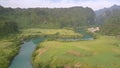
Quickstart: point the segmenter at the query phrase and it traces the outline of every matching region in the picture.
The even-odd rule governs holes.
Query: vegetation
[[[20,33],[16,34],[12,33],[9,35],[4,35],[4,37],[2,37],[0,36],[1,37],[0,40],[0,61],[1,59],[0,64],[0,68],[8,68],[9,65],[11,60],[12,60],[12,59],[18,52],[20,46],[18,45],[20,45],[20,41],[21,41],[33,38],[38,36],[39,37],[43,36],[47,36],[51,38],[49,39],[54,38],[56,37],[54,36],[59,37],[64,37],[62,36],[67,37],[77,37],[75,36],[79,37],[77,36],[81,37],[82,35],[78,33],[76,33],[73,31],[69,29],[70,30],[66,29],[42,29],[36,28],[33,28],[29,29],[23,29],[19,31],[22,33],[18,34]]]
[[[18,39],[17,39],[15,35],[9,35],[11,36],[7,36],[1,39],[0,40],[0,68],[8,68],[9,65],[14,56],[17,54],[20,46],[19,47],[20,43]]]
[[[18,52],[19,46],[18,45],[20,44],[19,40],[16,36],[16,32],[17,34],[19,30],[18,27],[17,23],[11,20],[4,17],[1,17],[1,13],[0,14],[0,68],[8,68],[9,65],[12,59]],[[0,6],[0,10],[1,12],[1,7]]]
[[[102,30],[103,34],[110,35],[120,35],[120,26],[119,28],[120,24],[120,10],[114,10],[110,13],[112,14],[107,18],[106,18],[105,23],[102,27]]]
[[[28,36],[32,35],[41,36],[52,36],[54,39],[55,35],[57,38],[71,38],[78,37],[82,37],[82,34],[74,32],[72,29],[42,29],[36,28],[33,28],[29,29],[24,29],[20,31],[22,31],[21,36]]]
[[[115,35],[114,36],[120,35],[120,26],[119,28],[120,24],[120,6],[115,5],[109,8],[102,9],[98,11],[96,11],[96,15],[97,15],[96,19],[96,23],[100,26],[101,26],[101,33],[107,35],[113,35],[111,36]]]
[[[9,19],[0,18],[0,35],[7,35],[13,33],[18,32],[18,26],[16,22],[8,20]]]
[[[47,8],[30,8],[26,9],[16,8],[5,8],[1,6],[0,7],[0,68],[8,68],[9,64],[13,57],[17,54],[20,47],[20,41],[22,41],[33,38],[34,37],[41,37],[45,38],[44,42],[40,43],[37,47],[33,54],[32,62],[34,67],[35,68],[86,68],[120,68],[120,60],[119,62],[120,56],[120,41],[119,43],[120,38],[116,37],[120,35],[120,10],[116,9],[106,11],[97,16],[96,21],[97,19],[96,23],[95,22],[95,16],[96,16],[94,12],[91,8],[86,7],[86,8],[81,7],[61,8],[51,8],[53,9]],[[61,39],[68,38],[68,39],[72,38],[72,39],[84,37],[88,37],[87,34],[91,34],[88,36],[95,36],[95,40],[80,41],[68,42],[57,40],[55,39]],[[86,31],[88,27],[94,27],[97,22],[97,26],[100,26],[101,34],[108,35],[106,36],[102,36],[99,34],[94,34],[94,35]]]
[[[0,10],[1,14],[0,12],[0,17],[3,17],[8,18],[18,23],[19,27],[22,28],[59,28],[70,27],[70,28],[86,25],[91,25],[95,23],[94,21],[95,15],[94,11],[90,8],[77,7],[65,8],[56,8],[52,9],[48,8],[34,8],[24,9],[18,8],[14,9],[10,8],[5,8],[1,6]]]
[[[114,37],[104,36],[99,36],[101,37],[95,40],[89,41],[67,42],[51,41],[45,41],[39,44],[36,51],[34,52],[33,57],[33,64],[34,68],[68,68],[66,67],[74,68],[72,67],[77,68],[119,68],[120,66],[120,60],[119,62],[120,56],[119,58],[120,52],[120,44],[119,40]]]

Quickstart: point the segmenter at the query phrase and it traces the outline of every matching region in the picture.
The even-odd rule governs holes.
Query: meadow
[[[39,36],[40,37],[42,35],[54,35],[52,37],[57,34],[58,35],[61,37],[62,36],[71,36],[69,37],[80,36],[81,38],[82,35],[78,33],[75,33],[74,31],[66,29],[42,29],[36,28],[32,28],[30,29],[24,29],[20,30],[20,32],[16,34],[11,34],[6,36],[2,35],[4,36],[0,36],[0,68],[8,68],[8,67],[11,62],[11,61],[15,55],[19,52],[20,44],[23,40],[24,42],[23,38],[24,39],[26,40],[27,38],[29,40],[33,38],[34,37]]]
[[[38,45],[36,48],[36,49],[33,54],[32,61],[33,67],[36,68],[120,68],[120,44],[119,39],[113,36],[105,36],[99,35],[101,36],[97,36],[97,38],[93,40],[80,41],[68,42],[57,40],[45,40],[39,44]],[[11,35],[0,38],[0,68],[8,68],[9,65],[14,56],[17,54],[20,47],[20,40],[21,42],[23,38],[27,38],[30,40],[31,38],[29,37],[33,36],[50,35],[54,35],[51,37],[57,36],[61,37],[65,36],[76,37],[82,37],[82,34],[74,32],[72,29],[46,29],[33,28],[29,29],[23,29],[22,28],[21,33]]]
[[[16,35],[9,35],[11,36],[7,36],[0,38],[0,68],[8,68],[9,65],[14,56],[18,53],[20,46],[19,47],[20,43],[19,41],[16,37]]]
[[[78,36],[76,35],[81,36],[83,36],[79,33],[75,33],[72,29],[45,29],[35,28],[31,28],[29,29],[24,29],[20,31],[22,31],[22,35],[42,35],[40,34],[45,35],[52,35],[53,33],[53,35],[57,33],[59,33],[59,35],[66,35],[70,36],[68,35],[73,36]]]
[[[39,44],[37,48],[36,49],[36,50],[33,55],[33,63],[32,61],[34,68],[120,68],[120,44],[119,39],[117,39],[113,36],[100,36],[98,39],[85,41],[68,42],[54,41],[45,41]]]
[[[42,37],[46,39],[47,40],[58,40],[62,38],[62,39],[67,38],[75,38],[73,39],[78,38],[82,38],[83,36],[83,35],[74,31],[72,30],[74,29],[44,29],[36,28],[33,28],[29,29],[25,29],[21,30],[21,34],[18,36],[22,38],[28,37],[26,38],[35,37]]]

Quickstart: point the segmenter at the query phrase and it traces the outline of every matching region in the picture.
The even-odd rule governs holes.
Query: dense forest
[[[10,8],[5,8],[1,6],[0,9],[0,16],[11,19],[12,20],[13,20],[18,23],[19,27],[22,28],[38,27],[41,28],[56,28],[71,27],[77,27],[82,26],[91,25],[95,24],[95,15],[94,11],[90,8],[86,7],[88,8],[79,7],[63,8],[32,8],[24,9],[18,8],[14,9]]]
[[[91,8],[85,7],[87,8],[79,7],[63,8],[30,8],[26,9],[18,8],[5,8],[1,6],[0,7],[0,34],[9,33],[13,33],[14,31],[18,31],[18,28],[61,28],[70,27],[74,28],[84,26],[88,26],[92,25],[96,26],[96,25],[101,27],[101,31],[103,34],[110,35],[119,35],[120,27],[119,29],[120,21],[120,6],[115,5],[109,8],[105,8],[94,12]]]
[[[4,18],[0,18],[0,35],[2,35],[6,34],[4,35],[13,33],[18,32],[19,28],[18,30],[18,26],[16,22],[12,21],[9,20]]]

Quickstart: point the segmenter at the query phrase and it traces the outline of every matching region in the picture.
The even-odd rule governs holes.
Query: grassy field
[[[0,40],[0,68],[8,68],[9,65],[13,57],[14,55],[15,57],[15,53],[16,55],[19,49],[19,45],[18,47],[19,43],[17,39],[15,39],[15,36],[11,36],[7,37],[9,36],[5,37],[1,39]]]
[[[18,49],[16,45],[15,44],[15,43],[7,41],[8,40],[3,40],[5,41],[0,41],[0,68],[8,68],[8,66],[10,62],[10,61],[15,54],[17,53]]]
[[[33,29],[25,29],[21,30],[21,33],[11,35],[5,36],[4,37],[0,36],[0,68],[8,68],[8,66],[10,62],[13,57],[13,55],[14,57],[17,52],[18,54],[19,47],[20,47],[18,43],[20,43],[17,41],[24,41],[22,39],[26,38],[31,39],[31,36],[33,36],[33,37],[37,35],[39,36],[44,35],[52,35],[59,34],[61,36],[73,36],[71,37],[76,36],[83,36],[81,34],[77,33],[73,32],[75,31],[64,29],[39,29],[35,28]]]
[[[100,36],[99,38],[94,40],[89,41],[85,41],[69,42],[52,41],[45,41],[38,46],[36,51],[35,52],[33,56],[33,64],[35,68],[57,68],[61,67],[66,68],[120,68],[120,44],[119,40],[114,37],[106,36]]]
[[[101,36],[94,40],[84,41],[67,42],[57,41],[50,41],[46,40],[38,45],[38,46],[33,54],[33,60],[32,62],[34,66],[34,68],[81,68],[79,67],[84,68],[120,68],[120,44],[119,40],[114,37],[106,36]],[[18,51],[19,46],[15,46],[18,45],[17,41],[19,41],[23,38],[27,36],[44,35],[56,35],[56,34],[60,36],[73,36],[71,37],[78,36],[82,36],[82,35],[71,30],[65,29],[39,29],[36,28],[32,29],[27,29],[21,30],[21,33],[16,35],[11,36],[7,36],[4,38],[0,39],[0,68],[7,68],[12,58]]]
[[[32,28],[30,29],[24,29],[20,31],[22,31],[22,35],[53,35],[58,33],[60,35],[75,36],[83,36],[81,34],[77,33],[76,34],[73,30],[67,29],[42,29],[36,28]]]

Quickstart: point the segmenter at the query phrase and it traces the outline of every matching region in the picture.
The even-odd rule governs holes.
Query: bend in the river
[[[8,67],[11,68],[33,68],[32,65],[31,61],[33,60],[31,60],[32,54],[33,52],[36,47],[37,44],[35,44],[39,42],[43,40],[42,39],[38,38],[40,39],[36,39],[28,41],[29,42],[23,42],[25,43],[21,45],[21,48],[18,55],[14,58],[10,66]]]

